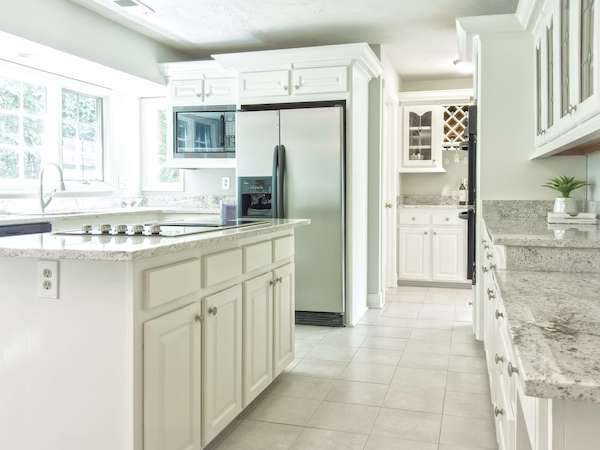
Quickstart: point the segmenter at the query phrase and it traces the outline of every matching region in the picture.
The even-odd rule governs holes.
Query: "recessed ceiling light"
[[[462,59],[455,59],[453,62],[454,66],[458,69],[459,72],[463,73],[468,74],[473,72],[473,65],[471,62],[460,60]]]

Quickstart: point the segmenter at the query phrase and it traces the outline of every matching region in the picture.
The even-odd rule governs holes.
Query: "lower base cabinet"
[[[206,445],[232,421],[242,411],[242,285],[237,285],[205,298],[204,303],[204,330],[203,377],[203,415],[204,445]]]
[[[274,279],[275,283],[274,288],[275,293],[274,298],[274,347],[273,351],[274,357],[274,377],[276,377],[294,360],[295,354],[295,335],[294,331],[295,325],[295,274],[294,264],[288,264],[274,271]]]
[[[202,340],[201,303],[195,303],[144,323],[144,450],[201,450],[201,346]]]

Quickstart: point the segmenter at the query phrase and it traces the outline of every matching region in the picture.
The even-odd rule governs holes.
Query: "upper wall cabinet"
[[[596,142],[600,139],[600,128],[599,17],[598,4],[593,0],[545,0],[533,27],[534,43],[533,55],[535,70],[534,88],[535,92],[535,141],[536,149],[532,158],[552,155],[574,147]]]

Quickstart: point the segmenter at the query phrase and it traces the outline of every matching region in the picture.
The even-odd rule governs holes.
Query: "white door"
[[[440,227],[432,229],[432,277],[434,281],[466,281],[465,232],[464,227],[457,228],[451,227]]]
[[[271,382],[273,378],[273,282],[273,274],[270,272],[244,283],[243,332],[243,401],[244,408],[251,403]]]
[[[203,411],[204,438],[203,442],[205,446],[236,417],[242,408],[242,285],[236,285],[226,290],[205,298],[204,303],[205,312],[204,359],[203,396],[204,400]]]
[[[397,286],[398,275],[397,270],[397,210],[396,203],[397,191],[396,186],[398,175],[396,166],[397,120],[397,104],[392,100],[387,100],[384,106],[383,115],[383,128],[382,181],[383,191],[382,234],[383,289]]]
[[[399,279],[414,280],[431,280],[431,239],[428,227],[410,227],[400,227],[399,232],[399,275]]]
[[[295,358],[295,341],[294,337],[295,315],[295,301],[294,297],[295,293],[294,264],[288,264],[274,271],[274,278],[275,282],[274,291],[274,368],[273,378],[277,377]]]
[[[144,450],[199,450],[201,446],[201,312],[200,303],[194,303],[188,306],[147,322],[143,325],[144,341]]]

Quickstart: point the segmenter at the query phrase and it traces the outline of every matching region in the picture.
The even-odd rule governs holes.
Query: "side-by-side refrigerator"
[[[241,110],[237,115],[236,145],[237,161],[238,217],[306,218],[312,220],[310,225],[296,228],[295,242],[296,296],[296,323],[342,326],[344,322],[345,300],[344,284],[345,270],[344,153],[344,105],[333,105],[309,107],[291,105],[286,109]]]

